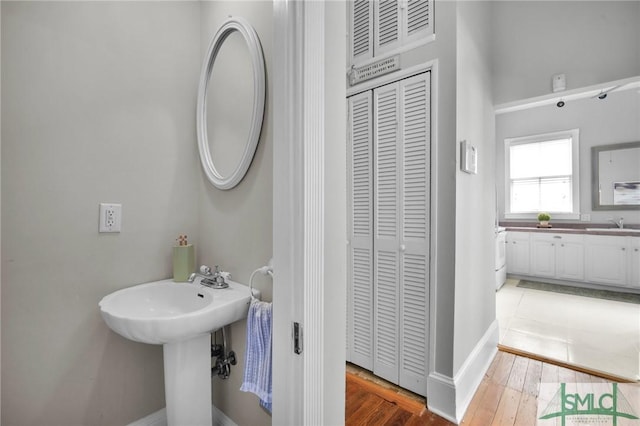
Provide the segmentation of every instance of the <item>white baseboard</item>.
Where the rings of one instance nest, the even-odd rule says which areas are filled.
[[[497,320],[494,320],[453,378],[435,372],[430,374],[428,380],[428,388],[427,405],[429,410],[448,420],[457,424],[461,422],[470,403],[497,351],[499,329]]]
[[[133,422],[126,426],[167,426],[166,412],[166,408],[163,408],[147,416]]]
[[[498,321],[494,320],[455,375],[453,380],[455,385],[456,393],[456,419],[461,422],[472,399],[485,374],[497,352],[497,347],[499,339],[499,332]]]
[[[455,385],[453,379],[449,377],[436,372],[434,372],[429,375],[427,383],[427,406],[430,411],[452,422],[457,423],[455,416],[455,392]]]
[[[166,408],[163,408],[145,417],[131,423],[127,426],[167,426],[166,413]],[[232,420],[216,407],[212,404],[212,426],[237,426]]]

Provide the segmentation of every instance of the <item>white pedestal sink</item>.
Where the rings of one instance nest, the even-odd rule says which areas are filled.
[[[104,297],[99,303],[102,317],[112,330],[126,338],[138,342],[163,345],[167,425],[212,425],[211,398],[211,373],[210,332],[247,317],[250,300],[249,287],[230,281],[227,289],[212,289],[199,284],[200,278],[193,283],[177,283],[169,279],[134,286],[117,291]]]

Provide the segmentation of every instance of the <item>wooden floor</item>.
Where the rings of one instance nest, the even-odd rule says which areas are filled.
[[[367,425],[407,426],[428,425],[448,426],[453,424],[430,412],[425,408],[424,399],[419,402],[416,398],[394,390],[386,386],[375,383],[356,374],[348,372],[346,376],[346,405],[345,422],[346,426]]]
[[[608,380],[553,364],[505,352],[499,351],[486,374],[469,406],[461,424],[477,426],[503,425],[532,426],[536,424],[538,390],[540,382],[603,382]],[[348,372],[346,382],[346,426],[363,425],[373,426],[378,425],[452,425],[454,424],[430,412],[415,398],[369,381],[360,374]]]

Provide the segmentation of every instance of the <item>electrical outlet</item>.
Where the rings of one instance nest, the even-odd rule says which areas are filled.
[[[99,233],[117,233],[121,231],[122,209],[122,204],[104,203],[100,203],[99,226]]]
[[[590,214],[581,214],[580,217],[580,221],[586,222],[590,222],[591,221],[591,217]]]

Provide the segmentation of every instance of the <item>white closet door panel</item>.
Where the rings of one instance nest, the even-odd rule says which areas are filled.
[[[373,370],[373,291],[372,250],[368,248],[360,248],[354,247],[351,251],[352,293],[352,307],[351,311],[352,337],[349,343],[350,349],[350,361],[364,368]]]
[[[374,176],[375,182],[374,186],[375,192],[375,227],[376,239],[389,239],[396,240],[398,235],[398,166],[398,135],[399,92],[397,83],[374,90],[374,129],[375,167]]]
[[[373,2],[369,0],[354,0],[350,2],[351,24],[352,26],[350,34],[352,62],[370,59],[373,57],[373,36],[374,28],[373,26],[374,12]]]
[[[368,369],[373,369],[373,211],[372,136],[373,132],[372,95],[368,92],[352,97],[348,99],[349,121],[348,174],[349,178],[348,187],[349,198],[348,209],[349,253],[348,265],[349,299],[350,305],[347,328],[347,357],[349,361]]]
[[[403,240],[423,243],[427,241],[428,227],[429,184],[430,177],[429,118],[427,80],[426,75],[420,75],[404,81],[401,89],[402,99],[402,118],[401,123],[403,147],[402,154],[402,186],[403,202],[402,208],[403,214]]]
[[[399,326],[399,316],[398,283],[397,274],[399,258],[395,245],[389,250],[377,248],[374,262],[376,277],[374,319],[374,366],[373,370],[376,375],[394,383],[398,383],[398,372],[399,350],[398,346]]]
[[[375,292],[374,301],[374,373],[379,376],[394,383],[398,383],[399,337],[399,253],[398,249],[399,229],[399,175],[398,171],[399,151],[399,106],[400,98],[399,85],[395,83],[374,90],[373,96],[374,110],[374,242],[374,284]]]
[[[399,385],[422,395],[426,395],[426,380],[428,373],[428,363],[429,251],[430,161],[429,78],[430,74],[426,73],[402,81],[400,88],[401,97],[400,128],[402,137],[401,156],[402,183],[400,193],[402,197],[402,222],[400,286],[401,307],[399,351],[400,355]]]
[[[405,44],[406,44],[423,39],[429,35],[433,34],[433,0],[407,0],[406,7],[406,13],[401,16],[403,16],[402,35]]]
[[[401,33],[402,11],[399,0],[380,0],[374,2],[374,24],[375,40],[374,55],[378,56],[385,52],[398,48],[401,44]]]
[[[350,187],[351,191],[352,233],[352,238],[362,238],[369,248],[372,244],[373,211],[372,174],[372,129],[373,125],[372,116],[371,94],[367,92],[350,98],[351,136],[350,156],[351,178]]]
[[[403,387],[426,397],[426,381],[428,374],[428,285],[428,271],[426,254],[403,254],[402,259],[403,278],[402,283],[400,351],[399,370],[399,384]]]

